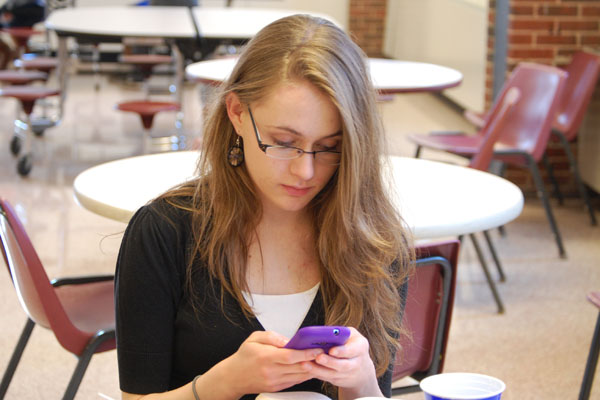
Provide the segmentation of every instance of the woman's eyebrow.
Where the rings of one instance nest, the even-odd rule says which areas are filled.
[[[301,133],[292,128],[285,126],[268,126],[268,127],[285,131],[292,134],[296,136],[304,137],[305,136]],[[318,139],[325,139],[343,135],[341,131],[337,131],[329,135],[324,136]]]

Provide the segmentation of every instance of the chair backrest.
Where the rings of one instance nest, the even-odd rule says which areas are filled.
[[[590,102],[597,83],[600,72],[600,57],[580,51],[573,55],[571,62],[565,69],[568,74],[565,88],[559,108],[558,114],[554,123],[554,128],[564,134],[569,141],[573,140],[576,136]]]
[[[514,87],[518,88],[521,94],[517,106],[510,111],[510,117],[504,124],[504,128],[497,141],[495,149],[495,156],[502,152],[518,152],[527,153],[532,156],[535,161],[541,160],[546,148],[551,131],[552,124],[556,116],[565,84],[567,72],[555,67],[525,62],[517,65],[513,71],[509,79],[505,84],[498,98],[500,102],[509,90]],[[495,118],[494,112],[490,112],[486,118],[486,123]],[[501,108],[496,107],[494,111],[499,112]]]
[[[88,336],[73,325],[62,305],[29,238],[15,211],[8,201],[0,197],[0,237],[3,255],[9,269],[9,273],[15,287],[20,303],[28,315],[35,323],[52,330],[60,344],[69,351],[75,354],[80,354],[89,341]]]
[[[483,141],[477,154],[470,160],[469,167],[483,171],[487,171],[493,155],[494,149],[494,145],[503,132],[511,115],[510,111],[517,103],[521,95],[520,90],[516,87],[510,87],[507,91],[503,92],[501,96],[494,106],[491,111],[491,117],[486,120],[479,133],[483,137]]]
[[[401,349],[397,355],[393,375],[393,381],[408,376],[419,380],[427,376],[441,372],[443,367],[453,306],[459,245],[457,240],[428,244],[417,247],[417,260],[414,274],[409,279],[406,303],[403,322],[411,337],[401,339]]]

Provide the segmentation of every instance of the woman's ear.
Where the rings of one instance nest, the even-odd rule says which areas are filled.
[[[226,107],[228,116],[236,132],[241,132],[242,122],[242,116],[244,108],[238,97],[236,93],[231,92],[226,95]]]

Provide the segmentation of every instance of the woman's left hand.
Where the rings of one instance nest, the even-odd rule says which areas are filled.
[[[335,347],[330,349],[329,354],[322,354],[317,356],[314,362],[316,367],[313,372],[315,378],[328,382],[339,388],[339,395],[340,399],[352,398],[368,396],[383,396],[379,388],[374,365],[369,353],[369,344],[367,339],[359,332],[355,328],[350,327],[351,334],[348,340],[344,345]]]

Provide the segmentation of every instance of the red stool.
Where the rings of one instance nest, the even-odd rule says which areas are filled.
[[[47,78],[47,74],[39,71],[27,71],[5,70],[0,70],[0,82],[4,84],[13,85],[26,85],[36,81],[45,81]],[[15,156],[19,154],[21,147],[21,141],[20,134],[22,130],[26,130],[25,122],[24,124],[19,116],[21,109],[17,104],[17,108],[14,126],[14,133],[10,143],[10,151]]]
[[[0,70],[0,82],[5,83],[11,85],[24,85],[29,84],[35,81],[45,81],[47,78],[47,73],[39,71],[29,71],[7,70]]]
[[[173,62],[173,58],[169,55],[147,54],[127,54],[121,56],[120,62],[134,65],[139,68],[143,75],[145,79],[149,78],[151,74],[154,67],[161,64],[169,64]]]
[[[15,67],[22,71],[38,71],[43,72],[49,75],[51,71],[58,67],[58,59],[53,57],[48,57],[42,56],[38,57],[30,54],[26,54],[21,58],[14,61]],[[59,116],[49,117],[49,109],[55,110],[53,114],[61,114],[60,105],[52,103],[44,99],[42,102],[42,113],[36,119],[31,121],[33,130],[39,137],[48,128],[54,126],[60,118]]]
[[[129,101],[118,104],[117,109],[124,111],[137,113],[141,119],[147,136],[144,140],[143,152],[147,152],[147,142],[151,141],[155,144],[165,146],[174,150],[179,148],[183,145],[180,135],[169,136],[160,138],[151,138],[150,133],[154,117],[157,113],[165,111],[180,111],[182,106],[177,102],[151,101],[149,99],[150,94],[149,79],[155,67],[162,64],[169,64],[173,62],[173,58],[169,55],[149,54],[126,54],[121,56],[120,62],[135,65],[141,72],[144,82],[144,90],[145,100],[141,101]],[[181,124],[177,123],[178,130]]]
[[[148,148],[146,142],[152,139],[150,133],[155,115],[160,112],[167,111],[179,111],[181,107],[179,103],[173,102],[143,101],[129,101],[120,103],[117,105],[117,109],[123,111],[137,113],[140,117],[147,137],[144,137],[143,142],[143,150],[145,154]],[[170,136],[162,138],[155,138],[163,141],[161,144],[165,144],[169,146],[169,148],[175,150],[181,147],[181,138],[174,136]]]
[[[169,55],[147,54],[129,54],[127,55],[122,55],[120,60],[123,63],[131,64],[140,70],[144,81],[144,90],[146,101],[149,97],[150,93],[149,83],[148,82],[154,68],[155,67],[162,64],[169,64],[173,62],[173,58]]]
[[[0,89],[0,96],[5,97],[11,97],[19,100],[23,111],[25,115],[25,123],[27,126],[27,133],[32,132],[30,118],[36,101],[42,99],[60,94],[60,90],[37,86],[8,86]],[[33,160],[33,155],[31,151],[31,134],[27,134],[25,142],[25,153],[18,159],[17,166],[17,172],[22,176],[26,176],[31,172]]]
[[[15,60],[14,65],[18,68],[24,70],[31,70],[44,72],[48,74],[53,70],[58,67],[58,58],[41,56],[39,57],[24,57],[20,59]]]
[[[47,73],[49,73],[58,67],[58,59],[53,57],[38,57],[34,55],[25,55],[27,44],[31,36],[38,34],[44,33],[29,27],[14,27],[1,29],[10,35],[17,47],[17,58],[15,59],[14,64],[18,69],[27,70],[35,70]]]
[[[10,35],[18,49],[17,54],[18,54],[17,58],[19,58],[24,54],[27,47],[27,43],[31,36],[44,33],[29,27],[12,27],[10,28],[3,28],[2,30]]]

